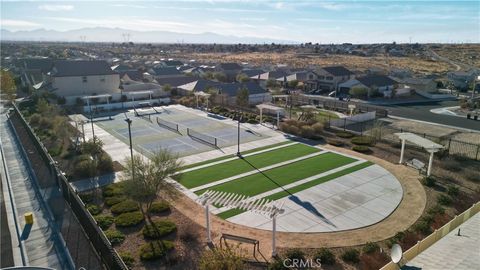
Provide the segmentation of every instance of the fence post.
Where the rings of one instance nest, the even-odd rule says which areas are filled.
[[[344,131],[346,131],[346,118],[344,118]]]
[[[478,160],[480,149],[480,145],[477,145],[477,148],[476,155],[475,159]]]
[[[452,140],[450,137],[448,145],[448,152],[450,155],[450,150],[451,140]]]

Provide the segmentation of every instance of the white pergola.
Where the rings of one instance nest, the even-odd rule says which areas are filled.
[[[138,91],[122,92],[125,94],[129,96],[130,96],[132,101],[135,101],[135,96],[140,95],[144,95],[148,94],[149,95],[149,99],[150,101],[152,100],[152,96],[153,92],[152,90],[146,90],[144,91]]]
[[[275,112],[277,117],[277,128],[279,127],[280,121],[280,113],[285,111],[284,108],[283,108],[269,104],[260,104],[255,106],[260,110],[260,125],[263,121],[263,109],[266,109]]]
[[[276,256],[276,217],[280,214],[284,213],[283,202],[277,203],[278,202],[263,198],[259,199],[253,199],[245,195],[225,192],[208,190],[196,199],[205,207],[207,235],[207,243],[212,243],[210,228],[209,205],[214,204],[224,207],[235,208],[262,214],[272,219],[272,256]]]
[[[109,94],[100,94],[102,95],[97,95],[83,96],[82,99],[87,101],[87,105],[89,109],[90,113],[92,113],[92,111],[90,101],[92,99],[101,98],[105,98],[107,102],[108,105],[109,103],[109,98],[113,96]]]
[[[402,164],[403,162],[405,146],[406,141],[408,141],[424,148],[428,152],[430,153],[429,161],[428,166],[427,172],[427,176],[430,176],[433,159],[433,155],[437,152],[444,148],[443,146],[432,141],[412,133],[406,132],[402,132],[404,133],[395,133],[395,135],[399,137],[402,140],[400,159],[399,163]]]
[[[206,99],[206,106],[208,111],[208,98],[212,95],[207,93],[206,93],[202,91],[196,91],[198,92],[194,92],[194,94],[196,98],[196,106],[198,110],[199,106],[199,97],[205,97]]]

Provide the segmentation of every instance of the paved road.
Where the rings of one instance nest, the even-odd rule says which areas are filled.
[[[455,101],[443,101],[441,102],[434,102],[430,103],[398,105],[382,106],[389,111],[389,115],[394,116],[402,117],[411,119],[453,126],[461,128],[470,129],[480,131],[480,121],[468,120],[468,119],[455,116],[444,115],[431,113],[430,110],[435,108],[457,106],[459,102]]]

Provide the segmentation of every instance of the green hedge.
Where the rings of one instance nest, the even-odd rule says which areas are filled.
[[[351,139],[351,142],[356,145],[364,145],[369,146],[373,145],[374,141],[372,137],[364,136],[358,136],[360,137],[355,137]]]
[[[136,211],[139,210],[139,206],[138,203],[132,200],[126,200],[112,206],[111,208],[111,212],[114,214],[119,214]]]
[[[370,153],[371,151],[369,147],[364,145],[354,145],[351,149],[357,152],[364,153]]]
[[[367,242],[363,248],[362,249],[363,252],[369,254],[373,253],[381,248],[379,246],[377,243],[369,242]]]
[[[106,205],[110,207],[121,202],[125,201],[126,199],[126,197],[124,196],[113,196],[111,197],[106,197],[104,202],[105,202]]]
[[[165,240],[159,241],[155,241],[149,242],[141,246],[140,251],[140,258],[143,260],[154,260],[159,258],[163,258],[167,253],[167,252],[171,250],[175,247],[174,246],[173,242]]]
[[[114,245],[119,244],[125,240],[125,235],[121,232],[117,230],[112,229],[108,229],[110,230],[105,231],[105,234],[108,239],[112,245]]]
[[[142,232],[145,238],[150,239],[158,239],[175,231],[176,229],[176,225],[172,221],[166,220],[161,220],[157,221],[154,221],[153,224],[146,225],[143,229]]]
[[[106,197],[110,197],[115,196],[124,195],[124,183],[122,182],[117,183],[111,184],[103,188],[103,196]]]
[[[170,209],[170,205],[166,202],[164,201],[160,201],[162,202],[153,202],[148,211],[150,213],[161,213],[169,210]]]
[[[144,219],[144,218],[143,214],[139,211],[134,211],[136,212],[130,212],[121,214],[115,218],[115,222],[116,226],[121,227],[128,227],[137,225],[141,223]]]
[[[114,217],[110,215],[98,215],[94,216],[95,219],[100,228],[104,230],[109,228],[113,223],[114,221]]]
[[[330,145],[337,146],[339,147],[344,145],[343,141],[339,140],[331,139],[332,140],[328,140],[328,142]]]
[[[325,248],[321,248],[315,253],[314,257],[316,260],[320,260],[321,264],[324,265],[331,265],[335,264],[335,256],[329,249]]]
[[[129,252],[120,252],[119,254],[125,264],[130,267],[135,263],[135,259],[131,253]]]
[[[102,210],[98,205],[92,204],[88,204],[87,203],[86,208],[92,215],[97,215],[101,213],[102,211]]]
[[[338,131],[340,132],[336,132],[336,136],[343,138],[351,138],[355,136],[352,133],[344,131]]]
[[[341,256],[342,260],[343,260],[348,263],[357,263],[360,261],[359,258],[359,251],[355,249],[348,249],[344,251],[344,252]]]

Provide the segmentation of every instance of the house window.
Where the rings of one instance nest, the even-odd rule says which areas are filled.
[[[320,81],[321,80],[324,80],[325,78],[325,76],[319,76]]]
[[[87,82],[87,77],[85,76],[82,77],[82,82],[85,83]]]

